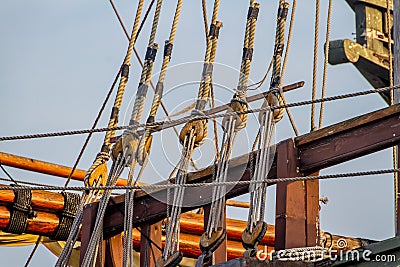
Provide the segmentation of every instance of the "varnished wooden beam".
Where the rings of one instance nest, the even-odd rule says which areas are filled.
[[[48,162],[30,158],[11,154],[2,152],[0,152],[0,163],[3,165],[25,170],[36,172],[53,176],[67,178],[71,172],[72,168],[65,166]],[[85,176],[86,172],[85,170],[76,169],[72,175],[70,179],[81,181],[83,181]],[[120,178],[116,184],[121,186],[126,185],[126,180]]]

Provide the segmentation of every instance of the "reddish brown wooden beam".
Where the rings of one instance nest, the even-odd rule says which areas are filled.
[[[11,154],[2,152],[0,152],[0,164],[20,169],[36,172],[49,175],[66,178],[68,177],[72,170],[72,168],[65,166],[39,160]],[[83,181],[85,176],[86,172],[85,170],[76,169],[71,177],[74,181],[75,180]],[[126,180],[122,179],[118,179],[117,185],[122,185],[120,186],[126,185]]]
[[[299,151],[299,166],[301,171],[307,174],[360,157],[391,147],[400,142],[400,121],[399,117],[400,109],[400,105],[396,105],[390,107],[366,114],[322,129],[300,137],[295,139],[295,144]]]
[[[373,112],[314,132],[295,139],[295,144],[299,151],[299,162],[300,170],[308,174],[320,169],[363,156],[376,151],[390,147],[400,142],[400,124],[398,118],[400,114],[400,105],[391,107]],[[166,205],[156,199],[165,199],[166,190],[160,190],[154,194],[157,198],[147,195],[144,191],[139,191],[135,200],[134,215],[135,213],[134,224],[138,226],[142,223],[158,221],[166,217]],[[104,221],[105,233],[110,235],[117,234],[123,228],[123,215],[124,195],[112,199],[116,203],[110,203]],[[208,188],[203,189],[198,188],[194,189],[187,189],[185,196],[184,203],[191,206],[183,209],[185,211],[191,210],[210,203],[211,199]],[[231,160],[228,177],[230,179],[246,181],[250,179],[248,169],[242,172],[249,162],[249,154]],[[211,180],[212,166],[189,175],[189,183]],[[248,193],[248,185],[240,185],[235,187],[227,193],[227,199]],[[270,179],[276,178],[276,163],[274,163],[268,175]]]

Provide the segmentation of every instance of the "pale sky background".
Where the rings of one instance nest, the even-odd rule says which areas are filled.
[[[108,1],[45,1],[15,1],[5,0],[0,11],[0,104],[2,112],[0,136],[90,128],[126,52],[127,42]],[[320,188],[321,196],[329,198],[329,204],[321,208],[321,229],[336,234],[380,240],[394,236],[393,211],[393,175],[382,176],[322,181]],[[204,32],[200,0],[185,0],[170,66],[179,65],[167,73],[165,104],[170,111],[177,110],[190,104],[190,99],[197,95],[197,86],[178,86],[183,83],[198,82],[205,48]],[[219,18],[224,24],[220,37],[216,60],[219,64],[213,80],[222,86],[216,86],[216,98],[218,103],[228,102],[233,94],[225,88],[234,88],[238,79],[237,69],[240,65],[246,14],[248,7],[248,0],[222,0]],[[287,102],[311,99],[314,22],[314,1],[298,0],[293,40],[284,84],[305,80],[306,84],[304,88],[287,94]],[[34,158],[65,165],[72,166],[86,136],[74,136],[35,140],[0,142],[0,151]],[[260,0],[261,7],[257,28],[251,79],[256,82],[264,75],[273,51],[277,2]],[[171,130],[161,134],[155,134],[150,163],[143,178],[144,182],[155,181],[167,176],[172,168],[170,162],[176,164],[181,148]],[[327,103],[324,124],[328,125],[387,106],[378,94],[359,98]],[[372,88],[352,65],[329,66],[327,95],[335,95],[368,89]],[[344,0],[334,1],[331,39],[353,39],[355,30],[354,13]],[[324,170],[321,174],[391,168],[391,150],[386,150],[378,153]],[[131,112],[130,101],[136,91],[140,69],[137,62],[133,56],[130,78],[120,116],[120,124],[128,124],[128,119],[124,116]],[[32,247],[0,248],[1,266],[23,266],[32,248]],[[6,167],[15,179],[63,186],[64,179],[28,172]],[[157,40],[161,47],[168,36],[176,1],[169,0],[164,3]],[[248,129],[242,133],[235,146],[235,155],[243,154],[249,150],[258,126],[254,116],[250,116]],[[78,168],[87,170],[100,148],[104,134],[95,134]],[[138,1],[116,1],[116,4],[130,32]],[[321,14],[318,88],[320,93],[327,4],[326,0],[321,2]],[[302,134],[310,131],[310,106],[292,109],[296,123]],[[57,258],[41,245],[29,266],[53,266]],[[276,137],[277,142],[293,136],[293,132],[286,116],[277,126]],[[201,166],[207,165],[212,157],[212,143],[210,139],[195,157]],[[152,12],[135,46],[143,58],[148,40],[148,32],[152,16]],[[267,222],[274,223],[274,187],[268,189]],[[229,208],[228,213],[230,217],[246,219],[247,214],[241,210]],[[99,126],[106,126],[111,108],[109,104]],[[161,48],[153,72],[159,72],[162,56]],[[211,19],[212,1],[208,1],[208,14]],[[143,121],[147,118],[148,110],[144,110]],[[256,102],[251,107],[259,107],[262,102]],[[269,88],[267,83],[260,89],[264,91]],[[157,118],[165,117],[160,109]],[[152,100],[152,93],[150,88],[148,100]],[[75,181],[72,185],[82,185]],[[246,200],[246,196],[238,199]]]

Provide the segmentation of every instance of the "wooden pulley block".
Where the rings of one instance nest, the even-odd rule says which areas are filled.
[[[112,149],[112,153],[111,154],[114,161],[117,159],[119,154],[123,155],[125,158],[129,158],[125,165],[129,165],[132,161],[133,158],[135,154],[139,143],[137,134],[129,132],[124,132],[122,136],[117,140]]]
[[[187,123],[186,124],[182,129],[179,137],[181,144],[184,144],[185,138],[188,134],[189,135],[193,128],[194,132],[195,140],[195,142],[194,146],[196,147],[202,145],[205,140],[207,136],[207,120],[194,120],[196,121],[191,121]]]
[[[216,250],[221,243],[222,243],[226,236],[226,230],[221,227],[217,227],[219,228],[214,232],[213,231],[210,238],[207,233],[203,233],[200,239],[200,248],[202,252],[212,252]]]
[[[263,221],[258,221],[251,234],[248,229],[248,228],[245,229],[242,234],[242,244],[245,249],[252,249],[261,241],[265,234],[267,230],[267,223]]]
[[[105,162],[96,167],[90,175],[88,180],[85,182],[86,186],[102,186],[106,185],[106,183],[108,176],[108,171],[106,163]]]
[[[156,267],[176,267],[181,261],[183,257],[183,254],[180,252],[178,251],[176,252],[165,260],[164,259],[163,257],[158,258],[156,263]]]
[[[248,105],[246,102],[240,101],[236,99],[233,99],[230,104],[230,107],[227,112],[243,112],[248,110]],[[236,119],[235,124],[235,131],[238,131],[246,127],[247,122],[248,118],[248,113],[243,113],[245,114],[237,114],[235,115]],[[228,116],[223,118],[223,122],[222,123],[223,127],[225,126],[230,117],[229,118]],[[224,129],[225,131],[228,129]]]

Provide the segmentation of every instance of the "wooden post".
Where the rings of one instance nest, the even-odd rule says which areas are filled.
[[[212,264],[217,264],[222,263],[227,261],[227,237],[225,237],[224,241],[220,244],[218,248],[214,251],[213,255],[213,259]],[[204,209],[204,232],[207,228],[207,226],[210,216],[211,204],[210,204],[203,207]],[[223,221],[223,225],[224,229],[228,229],[226,227],[226,206],[224,209],[224,215],[222,219]]]
[[[155,267],[156,262],[159,257],[161,257],[162,253],[160,249],[162,246],[162,231],[161,222],[153,224],[144,224],[141,228],[141,233],[140,256],[140,267]]]
[[[289,183],[278,183],[276,197],[275,244],[275,250],[279,250],[289,248],[313,246],[317,244],[318,237],[317,228],[318,222],[317,218],[318,214],[318,201],[319,185],[318,181],[298,181]],[[296,177],[301,176],[298,170],[298,152],[295,146],[293,139],[284,140],[278,147],[277,156],[277,178]]]
[[[276,202],[275,237],[275,250],[298,247],[306,247],[306,230],[305,226],[306,218],[306,208],[304,196],[305,192],[305,183],[300,181],[299,182],[285,183],[277,183]],[[297,169],[298,165],[297,154],[297,150],[292,139],[289,139],[278,145],[277,158],[277,178],[295,177],[299,176]]]
[[[82,262],[88,248],[89,243],[95,224],[98,206],[98,202],[94,202],[86,205],[85,206],[83,210],[82,221],[81,234],[82,232],[81,239],[80,260],[80,266],[82,266]],[[99,254],[103,254],[105,253],[101,253]]]
[[[393,33],[394,47],[393,51],[394,59],[394,74],[393,72],[394,78],[394,85],[400,85],[400,0],[394,0],[393,13],[394,18],[393,29]],[[397,215],[395,228],[396,230],[396,236],[400,235],[400,209],[398,205],[396,215]],[[400,103],[400,91],[395,89],[394,94],[394,104]],[[397,203],[400,203],[400,195],[397,195]],[[398,188],[400,187],[400,182],[397,180]],[[399,146],[397,149],[398,155],[399,153]],[[399,154],[397,158],[399,159]],[[399,163],[398,161],[398,165],[400,165]]]

